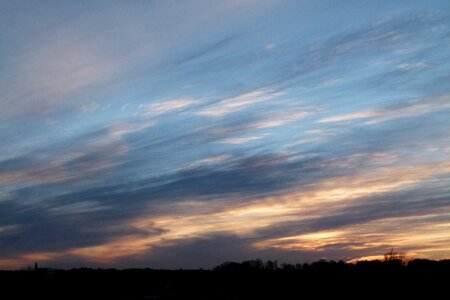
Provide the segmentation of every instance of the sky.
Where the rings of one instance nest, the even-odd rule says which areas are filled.
[[[225,261],[240,261],[259,258],[291,263],[314,261],[320,259],[348,261],[377,258],[392,247],[408,256],[435,259],[450,258],[450,1],[405,1],[246,0],[126,1],[13,1],[0,0],[0,269],[22,268],[37,261],[43,266],[59,268],[92,267],[210,268]]]

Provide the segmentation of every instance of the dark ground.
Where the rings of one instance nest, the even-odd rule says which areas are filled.
[[[133,269],[122,270],[108,269],[87,269],[57,270],[45,269],[13,271],[0,271],[0,299],[317,299],[321,298],[332,299],[337,297],[347,299],[402,299],[412,297],[422,299],[450,299],[450,260],[435,261],[425,260],[415,260],[405,263],[399,260],[363,262],[355,264],[321,261],[310,264],[284,265],[278,266],[277,262],[254,260],[241,263],[225,263],[211,270],[167,270]]]

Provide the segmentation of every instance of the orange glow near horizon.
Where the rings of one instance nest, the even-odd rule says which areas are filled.
[[[230,199],[223,201],[210,202],[206,207],[202,201],[189,201],[163,206],[157,216],[138,218],[129,222],[126,226],[149,234],[125,235],[104,244],[71,249],[58,253],[24,254],[20,259],[27,261],[31,259],[49,261],[62,255],[70,255],[83,258],[94,263],[112,263],[125,257],[136,256],[151,252],[153,246],[163,247],[175,245],[179,242],[221,234],[245,237],[257,237],[257,231],[286,222],[307,220],[329,215],[336,210],[365,197],[399,190],[441,174],[450,173],[450,163],[446,162],[439,164],[420,165],[415,167],[393,168],[383,167],[369,173],[364,173],[328,179],[310,186],[307,190],[300,190],[282,195],[255,199],[244,203]],[[368,256],[378,254],[372,252],[384,248],[395,247],[401,249],[411,248],[420,256],[434,258],[443,258],[449,254],[444,252],[450,248],[450,223],[423,223],[421,228],[410,228],[405,232],[398,232],[395,226],[405,227],[409,221],[413,220],[417,223],[419,219],[430,215],[383,219],[358,225],[322,231],[314,231],[294,236],[283,236],[276,238],[259,240],[252,245],[257,250],[273,248],[292,251],[299,250],[319,251],[337,244],[346,244],[345,250],[366,251]],[[13,265],[10,261],[4,265]],[[156,227],[159,233],[153,232]]]
[[[253,236],[257,230],[267,228],[283,222],[305,220],[327,215],[335,209],[363,197],[392,191],[406,187],[432,176],[436,176],[436,169],[440,169],[442,173],[450,171],[450,163],[438,165],[422,165],[415,168],[383,168],[374,173],[366,174],[360,174],[327,180],[315,185],[308,191],[298,191],[279,196],[269,197],[254,200],[244,204],[237,201],[229,203],[211,203],[209,207],[205,207],[203,202],[197,201],[188,201],[168,206],[167,212],[151,218],[143,217],[132,221],[128,226],[149,232],[149,237],[135,236],[126,236],[107,244],[72,250],[71,253],[82,256],[95,261],[114,260],[127,255],[136,255],[150,251],[152,246],[166,246],[175,244],[179,241],[205,237],[215,234],[226,234],[240,236]],[[439,224],[442,228],[437,228],[432,224],[425,229],[412,235],[408,238],[399,239],[402,235],[398,234],[393,237],[389,236],[385,239],[378,235],[375,229],[380,225],[379,221],[356,227],[365,228],[368,233],[360,232],[356,233],[350,229],[308,233],[298,239],[305,244],[301,249],[317,250],[325,246],[343,242],[354,242],[363,237],[367,249],[384,245],[394,245],[401,247],[432,241],[433,234],[445,238],[445,232],[450,232],[443,224]],[[271,245],[269,241],[262,241],[253,245],[260,249],[275,247],[292,250],[298,248],[294,237],[281,237],[284,246]],[[153,228],[162,229],[162,233],[155,235],[151,233]],[[362,246],[354,246],[355,251]],[[349,238],[345,236],[353,236],[356,238]]]

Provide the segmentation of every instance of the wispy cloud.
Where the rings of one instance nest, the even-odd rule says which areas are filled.
[[[0,236],[4,236],[12,234],[14,234],[20,231],[21,226],[19,225],[7,225],[5,226],[0,226]]]
[[[204,257],[191,257],[197,247],[206,247],[217,262],[267,254],[267,259],[286,258],[301,261],[333,255],[333,259],[373,256],[387,245],[404,248],[400,250],[438,258],[448,255],[449,165],[450,144],[447,131],[450,126],[448,28],[449,19],[442,3],[403,4],[393,0],[377,7],[340,3],[334,5],[362,18],[347,18],[302,2],[225,1],[212,7],[201,0],[174,5],[171,1],[147,1],[137,4],[124,3],[81,5],[75,1],[54,7],[49,4],[17,4],[0,12],[0,20],[9,26],[0,26],[2,80],[0,84],[0,266],[19,266],[39,259],[56,266],[71,260],[75,265],[117,264],[142,259],[141,266],[160,259],[160,267],[179,267],[172,261],[190,261],[192,267],[204,267]],[[346,23],[338,32],[334,25]],[[317,14],[327,21],[318,23]],[[207,9],[203,15],[194,12]]]
[[[224,202],[214,202],[207,206],[200,199],[167,205],[159,211],[158,216],[141,216],[127,225],[148,233],[148,235],[127,235],[105,244],[71,250],[70,253],[81,256],[93,261],[101,261],[109,263],[130,255],[138,255],[151,251],[154,246],[170,247],[184,240],[210,236],[216,234],[224,234],[251,237],[264,237],[264,231],[278,225],[289,224],[289,222],[310,222],[338,212],[344,207],[363,199],[376,195],[387,194],[412,186],[437,175],[435,171],[438,166],[441,174],[447,174],[450,170],[450,166],[447,162],[435,165],[422,165],[412,168],[381,168],[376,171],[329,179],[317,183],[305,191],[300,190],[285,194],[253,199],[244,204],[232,198]],[[345,243],[345,248],[351,250],[361,247],[378,251],[380,245],[409,245],[423,241],[428,241],[431,237],[429,233],[416,238],[411,237],[409,241],[400,242],[393,237],[385,240],[375,233],[380,232],[377,224],[388,224],[389,219],[382,217],[367,223],[362,227],[353,225],[342,228],[326,230],[315,230],[309,225],[302,234],[271,239],[264,239],[252,245],[256,248],[275,248],[287,250],[307,250],[322,251],[327,248],[340,247]],[[439,230],[433,231],[436,236],[445,236],[446,228],[442,225]],[[396,218],[400,222],[408,223],[409,216]],[[155,227],[161,229],[158,234],[153,233]],[[357,237],[368,236],[362,240]]]
[[[49,212],[57,214],[65,215],[69,215],[85,213],[91,213],[96,212],[102,210],[108,209],[108,207],[102,205],[96,201],[81,201],[75,203],[59,206],[49,209]]]
[[[176,99],[178,100],[164,101],[166,102],[153,103],[147,106],[146,106],[144,114],[150,116],[157,116],[171,112],[178,111],[180,111],[196,103],[197,102],[191,99]]]
[[[411,258],[417,257],[424,258],[446,258],[445,254],[450,248],[448,244],[450,241],[450,237],[447,233],[449,229],[449,223],[436,224],[433,220],[440,215],[450,221],[450,216],[447,211],[440,214],[434,213],[428,213],[407,217],[384,218],[362,224],[347,226],[334,230],[327,230],[310,233],[267,240],[260,242],[254,244],[255,248],[273,248],[291,251],[307,250],[323,252],[331,248],[357,252],[365,250],[366,256],[362,258],[370,259],[375,259],[380,257],[375,255],[390,247],[396,247],[403,250]],[[417,225],[412,228],[413,223]],[[358,257],[353,260],[362,259]]]
[[[320,119],[318,123],[324,123],[347,122],[362,119],[366,119],[365,124],[375,124],[389,121],[404,118],[415,117],[437,111],[446,110],[450,108],[450,95],[443,95],[443,96],[411,102],[395,105],[382,109],[361,111],[353,113],[334,116]]]
[[[258,121],[251,125],[252,128],[259,129],[270,128],[275,127],[282,126],[291,122],[294,122],[302,119],[313,114],[312,112],[302,111],[288,111],[286,112],[278,113],[274,113],[274,116]]]
[[[219,164],[222,163],[227,162],[233,159],[233,156],[229,155],[217,155],[215,156],[214,156],[202,159],[186,164],[186,168],[192,168],[201,167]]]
[[[221,117],[231,113],[239,111],[249,106],[258,104],[266,101],[271,100],[281,95],[282,94],[269,90],[258,90],[246,93],[231,98],[227,98],[207,109],[203,110],[197,114],[210,117]]]
[[[266,44],[264,47],[265,50],[269,51],[273,50],[276,46],[276,44],[274,43],[269,43],[270,44]]]
[[[319,120],[320,123],[344,122],[362,119],[366,119],[378,116],[379,115],[377,112],[373,111],[361,111],[363,112],[358,112],[354,113],[339,115],[331,117],[325,118]]]
[[[264,138],[264,136],[250,136],[246,137],[230,138],[228,138],[220,141],[217,143],[230,144],[234,144],[239,145],[237,144],[242,144],[257,140]]]

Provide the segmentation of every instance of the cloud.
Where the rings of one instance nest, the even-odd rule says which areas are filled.
[[[236,161],[234,158],[230,169],[223,168],[222,164],[229,163],[227,158],[210,158],[214,163],[178,174],[170,179],[159,178],[160,184],[141,185],[138,190],[129,190],[130,184],[121,186],[98,188],[82,193],[68,194],[57,197],[51,202],[42,202],[48,212],[64,212],[65,219],[61,220],[47,217],[47,221],[24,216],[30,225],[24,224],[25,229],[43,230],[48,227],[47,235],[50,243],[35,250],[49,254],[58,253],[93,263],[110,264],[123,260],[132,255],[139,256],[151,255],[153,249],[163,248],[171,249],[189,241],[217,236],[235,236],[253,241],[246,243],[262,250],[272,248],[290,252],[298,241],[294,238],[283,240],[282,247],[276,246],[279,240],[294,232],[289,224],[293,221],[297,230],[303,228],[302,238],[319,235],[316,246],[304,244],[302,250],[321,249],[332,252],[339,249],[352,253],[351,247],[362,247],[356,239],[345,238],[345,232],[339,235],[320,235],[329,230],[335,233],[340,231],[347,218],[341,215],[332,221],[332,216],[347,208],[350,216],[356,216],[351,207],[367,199],[367,203],[358,210],[371,207],[366,204],[374,204],[372,197],[409,189],[437,176],[450,173],[450,168],[446,162],[419,165],[412,167],[396,167],[394,162],[383,159],[378,155],[363,155],[360,160],[370,169],[362,169],[358,174],[352,174],[354,166],[348,163],[337,164],[333,161],[292,159],[288,156],[276,155]],[[429,202],[421,200],[422,206],[412,211],[423,213],[437,205],[436,201]],[[356,220],[367,224],[371,216],[382,219],[386,214],[378,216],[369,210]],[[79,219],[74,216],[85,215],[81,226],[73,227],[66,221]],[[100,204],[110,206],[108,210],[98,210],[91,217],[88,210]],[[76,205],[74,199],[83,199],[83,195],[97,199],[93,203],[85,200]],[[121,199],[129,199],[127,211],[117,205]],[[334,175],[320,172],[326,166],[336,169]],[[63,234],[74,238],[55,243]],[[20,239],[16,236],[15,241],[31,237],[27,234],[23,234]],[[399,218],[412,212],[399,211]],[[393,208],[383,208],[381,212],[389,213]],[[114,230],[106,233],[101,231],[110,227]],[[214,193],[222,196],[212,201]],[[367,247],[369,252],[379,248]],[[283,234],[282,237],[270,237],[277,234]],[[348,162],[354,162],[354,158],[348,158]],[[289,191],[296,182],[295,190]],[[121,230],[113,229],[120,224]],[[149,202],[149,194],[154,200]],[[4,212],[13,210],[4,208]],[[46,257],[57,259],[51,255]],[[98,222],[103,224],[100,229]]]
[[[193,200],[170,204],[159,204],[158,214],[147,216],[143,215],[127,224],[138,232],[151,232],[147,235],[125,235],[108,243],[71,250],[71,254],[78,255],[94,261],[112,262],[123,257],[151,252],[153,247],[172,247],[183,241],[220,234],[250,238],[259,237],[263,240],[255,243],[253,247],[260,248],[279,247],[286,250],[322,250],[344,245],[349,249],[361,247],[361,240],[349,238],[351,235],[340,226],[336,229],[325,230],[321,229],[315,230],[311,223],[306,228],[307,232],[300,235],[264,240],[264,230],[271,230],[278,225],[284,226],[290,222],[313,222],[326,218],[342,208],[374,195],[388,195],[393,192],[402,190],[439,175],[434,170],[439,169],[441,174],[450,174],[450,167],[446,162],[438,165],[422,165],[412,168],[381,168],[377,171],[320,180],[307,188],[279,195],[251,199],[245,203],[232,198],[225,201],[209,202],[207,207],[202,200]],[[362,218],[368,233],[372,231],[379,232],[371,227],[371,220]],[[383,215],[372,222],[383,222]],[[376,247],[367,241],[367,248]],[[154,234],[154,228],[160,228],[158,234]],[[423,213],[423,208],[414,211]],[[382,246],[391,243],[387,240]],[[351,227],[352,230],[362,227]]]
[[[276,46],[276,44],[274,43],[269,43],[270,44],[266,44],[264,47],[265,50],[269,51],[273,50]]]
[[[353,113],[334,116],[320,119],[318,123],[328,123],[345,122],[362,119],[366,119],[365,124],[375,124],[405,118],[415,117],[431,113],[435,111],[450,110],[450,96],[447,94],[442,96],[424,99],[419,101],[414,101],[393,105],[382,109],[362,111]]]
[[[213,105],[209,108],[201,111],[197,114],[210,117],[221,117],[231,113],[239,111],[251,105],[255,105],[263,102],[271,100],[281,95],[282,94],[269,90],[257,90],[255,91],[249,92],[233,97],[220,100],[218,104]]]
[[[195,161],[190,163],[186,164],[185,168],[189,169],[194,168],[202,167],[211,165],[215,165],[230,161],[234,158],[230,155],[225,155],[219,155],[213,156]]]
[[[312,112],[300,111],[286,111],[288,112],[274,113],[275,117],[269,117],[266,119],[262,119],[261,121],[257,121],[253,124],[249,126],[252,128],[258,129],[271,128],[281,126],[282,126],[288,123],[297,121],[302,119],[313,114]]]
[[[442,217],[445,214],[432,214],[426,213],[412,216],[406,216],[390,218],[382,218],[360,224],[341,227],[339,230],[324,230],[309,234],[304,234],[273,239],[259,242],[254,245],[257,248],[265,248],[270,247],[292,251],[305,250],[325,252],[330,248],[336,248],[349,251],[365,251],[366,257],[377,258],[377,254],[391,247],[403,250],[409,258],[419,257],[423,258],[442,259],[446,258],[446,253],[449,249],[450,236],[448,234],[448,223],[437,223],[434,219],[438,216]],[[450,216],[446,214],[446,221],[450,220]]]
[[[320,123],[344,122],[356,120],[361,119],[366,119],[374,117],[378,115],[380,115],[374,111],[361,111],[363,112],[359,112],[348,114],[340,115],[332,117],[324,118],[319,120]]]
[[[100,205],[97,201],[80,201],[75,203],[54,207],[47,210],[51,213],[59,214],[63,215],[66,214],[70,214],[91,213],[96,212],[100,210],[104,210],[109,208],[108,207]]]
[[[21,211],[23,207],[0,209],[9,215],[8,222],[24,224],[24,220],[34,220],[25,226],[29,233],[10,237],[8,244],[13,245],[29,240],[33,241],[32,233],[47,231],[47,244],[35,249],[28,245],[27,250],[63,252],[82,261],[112,263],[126,259],[127,254],[150,255],[152,247],[175,247],[190,240],[218,235],[230,235],[248,238],[261,237],[251,243],[271,238],[279,223],[285,236],[292,232],[285,222],[300,222],[311,233],[339,226],[348,219],[341,214],[336,220],[327,219],[341,208],[373,195],[390,193],[420,184],[436,175],[448,173],[448,165],[436,162],[427,164],[413,156],[405,157],[396,143],[412,149],[401,137],[414,123],[403,123],[393,127],[368,130],[357,128],[344,135],[336,136],[334,140],[317,145],[315,151],[297,153],[290,155],[276,153],[269,155],[244,156],[235,152],[232,159],[212,156],[195,169],[180,170],[163,175],[115,181],[98,182],[95,187],[82,185],[74,188],[63,182],[55,182],[47,187],[43,184],[33,188],[14,190],[7,199],[22,199],[22,205],[41,198],[42,208],[36,205],[32,216],[12,213]],[[426,144],[432,138],[436,147],[440,148],[434,129],[442,125],[442,120],[436,119],[421,130],[408,135],[409,143],[419,140]],[[71,212],[66,208],[77,207],[76,202],[92,201],[109,209],[96,211],[95,214]],[[101,153],[109,153],[112,145],[101,140],[103,136],[109,137],[108,131],[102,131],[89,137],[87,144],[93,143]],[[77,166],[83,162],[96,161],[100,156],[88,156],[78,161],[67,151],[65,162]],[[330,222],[322,227],[307,222],[309,218],[317,217]],[[370,215],[376,216],[376,206],[370,214],[364,214],[358,222],[370,221]],[[58,207],[66,211],[64,221],[56,219]],[[123,229],[106,232],[98,229],[119,226]],[[146,220],[152,219],[154,223],[134,224],[139,219]],[[17,161],[10,161],[3,166],[21,166]],[[240,229],[244,221],[253,224],[245,230]],[[402,162],[402,158],[417,165],[409,167]],[[64,241],[57,241],[63,237],[63,232],[72,239]],[[72,222],[81,222],[85,225],[72,228]],[[25,158],[22,162],[22,168],[27,168],[29,164]],[[35,214],[41,215],[49,220],[36,219]],[[11,253],[12,248],[5,248],[3,254]],[[127,208],[123,209],[123,199],[127,199]],[[176,136],[173,141],[187,141]],[[381,149],[392,152],[373,153]],[[127,243],[132,247],[118,246],[122,243]],[[330,252],[334,249],[331,245],[325,248]],[[435,198],[429,205],[438,205]],[[426,211],[430,206],[423,206],[421,211]],[[391,206],[381,211],[393,211]],[[431,138],[427,130],[435,133]],[[302,192],[289,192],[298,188]],[[437,188],[436,193],[442,192],[442,188]],[[161,235],[166,242],[160,243]],[[111,253],[117,246],[118,252]],[[354,147],[354,143],[363,146]]]
[[[14,234],[20,231],[21,226],[19,225],[7,225],[5,226],[0,226],[0,236],[11,235],[9,234]]]
[[[99,143],[110,143],[121,140],[125,136],[131,133],[137,132],[153,127],[156,123],[155,119],[149,118],[146,118],[138,120],[116,122],[112,124],[106,126],[107,134],[103,138],[99,139]]]
[[[7,78],[0,86],[3,91],[0,116],[10,119],[16,116],[58,116],[64,113],[82,111],[94,102],[94,106],[104,104],[105,100],[116,96],[120,88],[134,89],[137,80],[141,80],[156,72],[160,75],[162,69],[169,67],[180,57],[192,57],[192,52],[202,56],[226,43],[226,39],[219,38],[223,43],[211,41],[213,36],[220,36],[224,22],[212,23],[213,19],[239,21],[238,16],[245,12],[257,15],[269,9],[266,5],[261,5],[255,2],[249,2],[242,11],[242,5],[221,4],[209,9],[209,13],[205,15],[195,15],[195,11],[204,6],[204,1],[194,1],[188,4],[176,5],[168,3],[142,3],[138,5],[132,5],[116,3],[105,8],[102,4],[92,3],[86,6],[75,3],[55,7],[59,14],[48,14],[47,5],[39,6],[32,6],[30,10],[24,9],[20,3],[15,10],[2,12],[2,16],[10,26],[3,31],[10,42],[8,47],[4,47]],[[182,28],[166,21],[172,17],[183,24]],[[19,19],[24,20],[19,26],[14,21]],[[149,30],[149,28],[162,28],[163,30]],[[195,36],[194,40],[186,38],[190,36]],[[119,42],[117,36],[123,38]],[[30,15],[31,10],[36,14]]]
[[[32,148],[25,153],[6,160],[0,161],[0,182],[6,185],[29,186],[37,186],[51,184],[61,184],[99,182],[117,167],[121,163],[121,159],[125,158],[129,150],[129,145],[122,140],[125,134],[151,126],[148,121],[138,124],[114,124],[105,128],[95,129],[91,132],[82,134],[72,138],[70,141],[64,140],[56,146],[51,144],[38,147]]]
[[[72,107],[72,109],[85,109],[86,105],[92,103],[92,99],[85,98],[85,93],[96,89],[112,80],[127,68],[123,60],[118,60],[109,52],[104,50],[100,41],[82,32],[73,23],[73,28],[66,26],[58,30],[53,30],[45,33],[41,31],[41,42],[31,47],[33,51],[22,49],[24,53],[21,63],[17,65],[15,71],[9,81],[9,85],[4,86],[5,92],[2,108],[2,118],[25,114],[38,115],[47,114],[54,111],[58,107]],[[79,99],[75,102],[70,102],[75,96]],[[22,88],[16,88],[19,84]]]
[[[420,62],[416,62],[418,63],[405,63],[398,65],[398,68],[405,71],[418,70],[428,67],[428,65],[424,63]]]
[[[220,141],[219,142],[219,143],[228,144],[233,144],[237,145],[238,144],[242,144],[257,140],[264,138],[264,136],[247,136],[249,137],[231,138],[224,139]]]
[[[145,110],[146,110],[145,115],[152,116],[157,116],[171,112],[175,111],[179,111],[184,109],[187,107],[196,103],[194,100],[188,99],[176,99],[178,100],[174,100],[156,103],[151,104],[147,106]]]
[[[3,17],[24,21],[24,28],[36,23],[35,37],[5,50],[13,55],[4,61],[7,71],[2,87],[0,166],[0,264],[11,266],[41,260],[56,266],[147,264],[180,267],[189,255],[198,254],[185,265],[203,266],[201,253],[208,257],[206,264],[217,264],[223,260],[261,257],[305,260],[325,257],[350,258],[373,255],[395,245],[412,252],[439,258],[448,248],[447,229],[449,155],[447,58],[443,41],[448,39],[447,19],[434,15],[400,15],[360,27],[355,23],[339,33],[319,28],[313,37],[283,16],[282,25],[272,23],[278,11],[263,9],[271,18],[263,18],[247,3],[221,4],[201,16],[195,13],[205,5],[203,0],[180,6],[157,2],[128,6],[114,4],[105,9],[80,10],[76,3],[67,7],[71,17],[59,13],[57,20],[50,16],[23,18],[13,12]],[[263,19],[274,34],[259,26],[246,26]],[[393,227],[398,226],[413,234],[408,238]],[[23,38],[21,30],[6,35]],[[172,99],[151,102],[142,99]],[[433,245],[416,247],[415,243]]]

